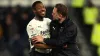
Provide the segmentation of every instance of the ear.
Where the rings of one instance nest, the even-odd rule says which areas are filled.
[[[34,9],[31,10],[35,13],[36,13],[36,10]]]

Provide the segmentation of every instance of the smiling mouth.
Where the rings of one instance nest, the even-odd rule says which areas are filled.
[[[45,12],[41,12],[41,14],[45,14]]]

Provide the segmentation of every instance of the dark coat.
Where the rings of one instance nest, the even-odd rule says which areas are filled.
[[[69,19],[64,20],[61,24],[57,21],[52,21],[50,25],[50,32],[51,36],[49,40],[49,38],[45,39],[44,38],[44,42],[48,45],[54,46],[57,48],[53,48],[52,51],[52,56],[79,56],[79,51],[78,47],[76,43],[77,29],[77,28],[73,22]],[[67,47],[63,47],[66,45],[67,45]]]

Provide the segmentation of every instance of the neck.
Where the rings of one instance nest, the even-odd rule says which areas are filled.
[[[58,22],[61,23],[67,18],[65,17],[61,18],[62,19]]]
[[[35,16],[36,18],[36,20],[43,21],[43,17],[39,16]]]

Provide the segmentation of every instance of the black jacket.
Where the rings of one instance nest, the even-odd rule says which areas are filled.
[[[65,20],[60,24],[58,21],[52,21],[50,25],[50,34],[51,36],[49,40],[49,38],[44,40],[44,42],[48,45],[55,46],[57,47],[52,50],[53,55],[51,56],[78,56],[78,48],[76,44],[77,28],[74,24],[70,19],[67,19]],[[67,45],[67,48],[62,47],[64,46]]]

